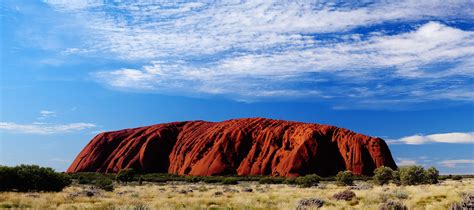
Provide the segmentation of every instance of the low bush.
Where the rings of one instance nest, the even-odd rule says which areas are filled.
[[[434,167],[429,167],[425,172],[426,179],[425,182],[429,184],[434,184],[438,183],[439,171]]]
[[[283,184],[293,185],[298,183],[296,183],[296,178],[287,178],[283,181]]]
[[[391,179],[392,181],[393,177],[393,171],[392,169],[388,167],[383,166],[374,170],[374,174],[373,179],[375,184],[381,185],[388,184]]]
[[[392,182],[397,185],[401,185],[400,176],[400,174],[398,170],[394,170],[396,171],[393,171],[392,176]]]
[[[78,184],[93,184],[94,181],[100,179],[107,179],[111,180],[111,181],[115,179],[115,174],[98,173],[94,172],[77,172],[79,173],[71,174],[70,173],[70,177],[73,179],[77,180]]]
[[[222,183],[225,178],[226,177],[218,176],[201,176],[203,177],[199,177],[201,181],[205,182],[206,183]]]
[[[394,191],[393,194],[394,197],[400,199],[405,200],[403,199],[407,199],[409,198],[409,194],[406,192],[399,189],[398,189]]]
[[[296,178],[295,181],[295,183],[301,187],[308,187],[317,186],[321,179],[318,175],[314,174],[310,174],[310,175],[301,176]]]
[[[323,206],[325,202],[324,200],[317,198],[311,198],[307,199],[303,199],[298,202],[296,210],[304,210],[310,208],[310,209],[315,208],[319,208]]]
[[[197,176],[186,176],[184,180],[185,181],[191,183],[196,183],[201,181],[201,178]]]
[[[351,171],[340,171],[336,176],[336,182],[338,185],[345,186],[349,186],[353,185],[354,176]]]
[[[436,168],[432,167],[431,167],[426,170],[421,166],[405,166],[400,168],[399,167],[398,173],[399,171],[400,180],[401,184],[406,185],[432,184],[434,184],[438,183],[439,173],[439,172]]]
[[[390,200],[380,205],[378,209],[381,210],[407,210],[407,207],[402,203],[398,201]]]
[[[149,173],[147,174],[142,174],[141,176],[143,180],[143,181],[152,182],[157,182],[162,183],[160,182],[175,181],[187,181],[190,179],[196,178],[195,179],[196,181],[194,182],[198,182],[200,181],[199,177],[191,176],[182,176],[174,174],[160,173]]]
[[[337,200],[342,200],[349,201],[353,199],[356,195],[353,191],[348,190],[344,190],[346,191],[339,192],[333,195],[333,198]]]
[[[259,184],[282,184],[286,179],[282,177],[264,177],[258,180]]]
[[[60,191],[67,186],[71,184],[71,179],[69,175],[63,173],[59,173],[55,172],[52,168],[40,167],[36,165],[21,165],[13,167],[4,166],[0,166],[0,191],[18,191],[22,192],[33,191]]]
[[[463,177],[459,175],[455,175],[450,178],[453,180],[461,180],[462,178]]]
[[[225,185],[234,185],[238,184],[239,179],[234,177],[226,177],[228,178],[224,178],[221,183]]]
[[[406,185],[413,185],[424,184],[426,181],[426,174],[424,168],[421,166],[405,166],[400,168],[399,167],[399,171],[401,184]]]
[[[109,179],[101,178],[102,179],[98,179],[93,182],[93,185],[98,188],[102,189],[106,191],[113,191],[114,189],[113,181]]]
[[[123,169],[118,172],[116,176],[116,181],[125,183],[126,185],[129,182],[133,181],[133,180],[135,176],[135,170],[132,168],[126,168],[128,169]]]

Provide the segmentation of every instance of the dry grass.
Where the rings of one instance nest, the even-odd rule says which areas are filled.
[[[153,184],[146,184],[142,186],[117,186],[113,192],[106,192],[102,191],[97,195],[89,197],[84,195],[74,196],[74,192],[83,192],[87,186],[72,186],[59,193],[24,193],[6,192],[0,193],[0,207],[10,207],[44,209],[81,209],[88,208],[101,209],[105,208],[138,209],[222,209],[230,208],[237,209],[295,209],[298,201],[304,198],[320,198],[326,201],[322,209],[377,209],[380,204],[388,200],[398,200],[402,202],[410,209],[447,209],[451,203],[459,201],[463,193],[474,193],[474,179],[465,179],[461,181],[454,181],[448,180],[436,185],[406,186],[389,185],[385,186],[372,186],[366,182],[360,182],[355,184],[369,186],[369,189],[353,190],[357,197],[351,201],[336,201],[331,195],[349,188],[339,186],[326,182],[321,183],[319,187],[303,188],[287,185],[261,185],[250,182],[227,186],[199,183],[195,184],[183,183],[168,183],[163,185]],[[241,192],[245,188],[252,188],[254,192]],[[216,192],[223,192],[222,195],[215,195]],[[233,192],[227,189],[239,190]],[[186,191],[185,195],[182,191]]]

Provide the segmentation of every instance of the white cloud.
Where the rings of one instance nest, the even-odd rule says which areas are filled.
[[[466,68],[461,71],[448,68],[434,73],[420,68],[427,65],[453,60],[469,60],[466,55],[474,55],[473,33],[459,30],[436,22],[430,22],[411,32],[392,36],[385,35],[372,37],[365,41],[325,44],[302,50],[291,50],[277,53],[271,52],[264,54],[250,54],[226,58],[207,66],[197,67],[185,62],[155,62],[140,69],[123,69],[95,74],[104,82],[113,87],[161,91],[194,92],[212,94],[235,94],[242,97],[254,97],[258,98],[274,96],[286,97],[309,96],[317,96],[321,98],[344,97],[363,99],[377,98],[379,103],[383,102],[380,98],[386,95],[401,96],[404,101],[413,100],[423,101],[441,99],[448,99],[470,101],[474,99],[474,95],[470,90],[470,80],[461,81],[456,84],[434,88],[438,83],[447,83],[450,79],[461,75],[468,77],[474,73],[474,68]],[[317,87],[309,89],[291,89],[287,87],[302,81]],[[386,84],[397,79],[415,80],[415,82],[400,84]],[[351,86],[347,88],[317,85],[324,82],[330,82],[340,86]],[[314,81],[309,79],[308,74],[316,74]],[[376,87],[369,87],[373,83],[377,83]],[[400,103],[399,100],[391,103]]]
[[[454,168],[462,166],[466,166],[466,165],[470,167],[474,167],[474,159],[457,159],[455,160],[446,160],[439,162],[439,164],[445,167],[452,168]]]
[[[416,165],[418,164],[416,160],[408,158],[397,158],[397,165],[400,166]]]
[[[418,144],[435,143],[456,143],[473,144],[474,142],[474,132],[460,133],[462,132],[454,132],[452,133],[433,134],[429,135],[416,135],[404,137],[398,140],[392,141],[390,142],[393,143],[400,143],[418,145]]]
[[[207,4],[194,2],[188,3],[158,4],[139,3],[106,5],[94,0],[91,5],[58,0],[49,0],[50,4],[59,10],[76,15],[91,32],[84,47],[66,49],[65,52],[101,52],[127,60],[150,62],[135,69],[126,68],[94,73],[101,83],[124,90],[148,91],[189,95],[210,94],[232,95],[236,100],[255,100],[271,97],[301,97],[350,101],[350,105],[387,107],[395,104],[423,102],[437,100],[474,101],[471,83],[474,73],[474,32],[461,30],[440,22],[426,21],[432,19],[462,19],[470,16],[469,1],[453,1],[447,4],[443,1],[409,1],[372,3],[367,6],[308,3],[256,2]],[[368,27],[387,22],[391,23],[405,21],[420,21],[425,23],[402,30],[397,35],[374,29],[372,33],[360,34],[349,30],[360,27]]]
[[[56,117],[56,113],[54,111],[42,110],[39,112],[40,116],[41,117],[36,118],[39,120],[43,120],[47,118],[54,117]]]
[[[356,27],[382,23],[386,21],[417,20],[429,17],[447,18],[452,16],[454,10],[457,17],[469,17],[469,9],[465,7],[468,1],[456,1],[446,4],[442,1],[406,1],[394,3],[380,3],[372,4],[366,7],[340,7],[329,4],[285,2],[255,2],[206,4],[193,2],[168,4],[124,3],[113,5],[94,2],[88,6],[82,6],[66,1],[48,1],[53,7],[72,13],[85,20],[84,25],[94,30],[90,45],[95,49],[100,49],[114,53],[124,58],[135,59],[147,58],[152,59],[163,56],[204,55],[231,50],[253,51],[276,47],[291,48],[311,47],[318,44],[310,34],[325,33],[346,31]],[[431,32],[427,29],[425,35]]]
[[[12,122],[0,122],[0,131],[6,131],[18,133],[42,134],[51,134],[66,133],[75,131],[79,131],[87,129],[96,127],[97,126],[91,123],[80,123],[58,124],[37,123],[27,124],[19,124]]]

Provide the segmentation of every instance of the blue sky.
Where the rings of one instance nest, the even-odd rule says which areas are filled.
[[[63,171],[91,138],[99,132],[180,120],[200,120],[219,121],[231,118],[262,117],[335,125],[368,135],[381,137],[388,141],[393,155],[399,165],[416,164],[438,167],[442,173],[474,173],[474,4],[469,1],[427,1],[371,2],[360,4],[324,3],[305,1],[300,3],[220,1],[166,3],[159,1],[122,1],[77,0],[19,1],[0,1],[1,21],[0,133],[0,164],[9,165],[27,163],[44,165]]]

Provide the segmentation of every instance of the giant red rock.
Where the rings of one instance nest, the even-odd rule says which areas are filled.
[[[71,173],[82,172],[116,172],[125,168],[133,168],[137,171],[145,173],[170,173],[184,175],[209,176],[216,175],[261,175],[284,176],[290,177],[308,174],[317,174],[321,176],[329,176],[343,170],[349,170],[356,174],[371,175],[374,169],[381,166],[386,166],[396,169],[396,165],[388,147],[384,140],[355,133],[346,129],[325,125],[258,118],[248,118],[246,119],[237,119],[220,122],[192,121],[169,123],[102,133],[94,137],[80,153],[76,158],[67,171]]]

